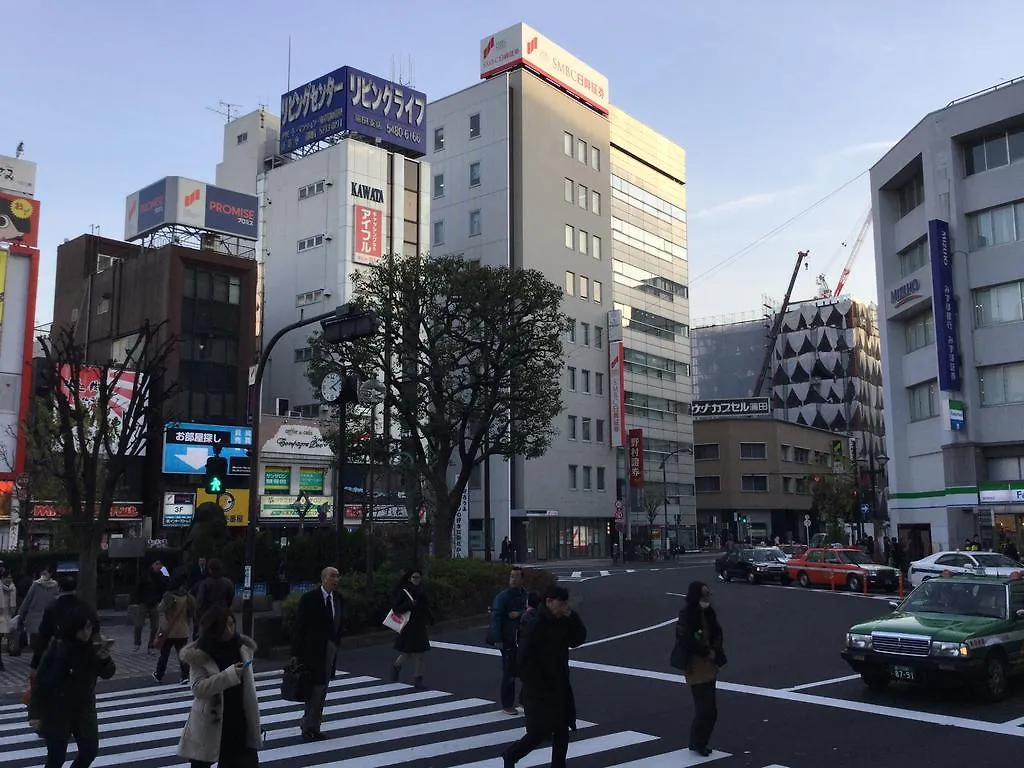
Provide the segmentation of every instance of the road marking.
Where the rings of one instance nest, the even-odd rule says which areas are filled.
[[[611,572],[607,570],[601,570],[600,572],[600,576],[605,577],[610,576]]]
[[[793,692],[847,681],[860,679],[860,674],[852,674],[845,676],[793,686],[782,690]]]
[[[570,578],[582,578],[582,571],[573,571],[570,576]]]
[[[625,573],[634,573],[636,572],[635,569],[626,569]]]
[[[731,756],[731,754],[715,750],[708,756],[701,756],[687,748],[652,756],[614,765],[608,768],[685,768],[700,765]],[[779,765],[774,768],[785,768]]]
[[[1024,724],[1024,717],[1018,717],[1018,718],[1006,722],[1002,724],[1006,726],[1019,727]]]
[[[835,709],[936,725],[943,725],[973,731],[1006,735],[1024,738],[1024,729],[994,722],[900,708],[822,696],[794,691],[720,681],[716,684],[719,690]],[[596,663],[570,659],[570,667],[591,671],[648,679],[677,684],[685,684],[685,677],[679,674]],[[432,641],[431,647],[462,652],[496,656],[501,654],[498,650],[484,647]]]
[[[570,742],[568,757],[570,759],[654,741],[657,737],[632,731],[624,732]],[[537,750],[521,760],[516,764],[521,768],[536,768],[551,762],[551,748]],[[495,757],[455,766],[453,768],[492,768],[495,762]]]
[[[584,648],[617,640],[658,629],[677,623],[677,619],[675,618],[653,625],[639,629],[617,635],[599,639],[585,643],[578,648]]]

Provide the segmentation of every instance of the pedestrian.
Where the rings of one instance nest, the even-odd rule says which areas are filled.
[[[343,600],[336,592],[339,579],[338,569],[326,566],[321,573],[321,584],[316,588],[302,595],[297,606],[293,631],[292,658],[307,671],[310,677],[310,688],[300,723],[301,736],[305,741],[321,740],[326,738],[320,729],[328,687],[335,674],[337,654],[343,627]]]
[[[27,632],[30,647],[34,649],[37,645],[39,628],[46,609],[51,605],[58,595],[59,589],[58,583],[52,578],[50,569],[44,568],[40,573],[39,578],[32,582],[18,611],[13,630]]]
[[[145,575],[141,578],[136,588],[136,611],[134,625],[134,645],[135,651],[140,651],[141,645],[142,630],[148,619],[150,629],[147,650],[151,655],[154,651],[159,621],[159,613],[158,606],[167,588],[168,580],[163,571],[163,566],[161,560],[155,560],[151,564]]]
[[[544,592],[542,604],[525,619],[520,628],[519,639],[518,666],[523,685],[522,700],[525,711],[526,734],[506,749],[502,756],[504,768],[510,768],[549,738],[552,742],[551,768],[565,768],[570,731],[576,731],[576,710],[569,669],[569,650],[583,644],[586,639],[586,629],[580,617],[569,607],[569,593],[564,587],[553,585]]]
[[[505,536],[501,542],[500,553],[500,559],[502,563],[511,564],[512,559],[511,552],[511,543],[508,536]]]
[[[691,725],[689,745],[690,750],[702,756],[709,756],[712,751],[708,746],[717,718],[716,685],[718,671],[726,662],[722,630],[711,604],[711,590],[704,582],[694,581],[688,587],[685,607],[680,611],[676,627],[676,639],[671,660],[672,666],[684,671],[686,682],[690,687],[694,703],[694,714]]]
[[[207,575],[207,558],[199,557],[196,562],[189,565],[187,569],[188,573],[189,589],[191,593],[194,597],[198,597],[198,592],[199,586],[202,581]]]
[[[517,674],[517,639],[523,615],[527,608],[528,593],[523,584],[523,569],[515,567],[509,573],[508,586],[495,597],[491,609],[487,641],[500,651],[502,668],[500,690],[500,700],[503,711],[511,716],[520,714],[515,706],[515,681]]]
[[[6,643],[8,654],[11,654],[17,641],[16,633],[12,631],[12,619],[16,615],[17,597],[17,592],[11,573],[5,570],[0,578],[0,671],[4,670],[2,656],[3,650],[2,645]]]
[[[99,634],[95,612],[83,602],[78,602],[67,611],[59,627],[59,634],[44,654],[38,669],[29,704],[30,723],[45,741],[47,753],[45,768],[60,768],[64,765],[71,737],[76,741],[77,753],[70,768],[88,768],[98,755],[99,737],[95,689],[97,678],[109,679],[115,674],[115,665],[110,656],[110,643]]]
[[[391,675],[392,682],[398,682],[404,662],[411,657],[414,665],[414,676],[413,683],[416,688],[422,688],[425,662],[424,655],[430,648],[427,625],[435,623],[426,592],[422,585],[422,572],[418,569],[410,569],[403,577],[391,611],[398,614],[410,613],[403,630],[397,636],[393,648],[400,653],[393,663]]]
[[[252,639],[237,632],[235,620],[231,613],[222,606],[213,606],[205,612],[201,621],[199,639],[187,645],[181,653],[182,661],[188,665],[193,698],[189,715],[178,744],[177,755],[191,761],[191,768],[208,768],[216,762],[220,768],[251,768],[259,764],[258,751],[263,743],[257,694],[252,667],[253,658],[257,647]]]
[[[198,627],[206,610],[214,606],[221,606],[230,613],[234,599],[234,586],[231,580],[225,575],[223,563],[218,559],[211,559],[206,564],[206,574],[200,582],[196,593],[197,605],[195,616],[195,628],[193,634],[194,638],[198,637]]]
[[[86,604],[76,595],[77,585],[77,577],[73,574],[64,574],[57,579],[59,593],[50,605],[44,612],[32,647],[33,654],[30,663],[30,668],[34,670],[39,667],[43,655],[49,646],[52,639],[61,635],[61,626],[68,616],[77,608]],[[99,630],[98,624],[94,629]]]
[[[159,605],[160,621],[160,630],[158,634],[158,642],[160,653],[153,676],[155,682],[162,682],[167,666],[171,650],[175,650],[178,660],[180,685],[189,682],[189,668],[182,658],[183,649],[189,639],[189,624],[194,618],[196,607],[196,600],[187,589],[187,576],[183,574],[173,578]]]

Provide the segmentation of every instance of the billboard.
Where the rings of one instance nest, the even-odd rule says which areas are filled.
[[[163,179],[127,197],[125,213],[125,239],[129,241],[142,237],[164,226],[176,224],[256,241],[258,228],[258,202],[255,196],[228,190],[183,177],[174,176]]]
[[[252,429],[248,427],[182,422],[170,422],[165,425],[162,472],[166,474],[203,474],[207,459],[214,455],[215,449],[220,448],[220,455],[228,461],[229,475],[246,477],[250,474],[251,460],[249,454],[252,438]]]
[[[609,86],[607,78],[525,24],[520,23],[480,40],[480,78],[484,79],[522,65],[572,94],[603,114],[608,114],[610,109]]]
[[[953,284],[953,274],[952,253],[948,223],[934,218],[928,224],[928,238],[932,277],[932,298],[938,362],[938,378],[940,391],[959,392],[962,386],[962,376],[959,347],[957,310]]]
[[[384,247],[384,216],[383,211],[359,205],[353,205],[353,227],[354,235],[353,262],[367,264],[375,264],[382,258]]]
[[[16,242],[31,248],[38,248],[39,208],[39,201],[34,199],[0,191],[0,242]]]
[[[611,341],[608,343],[609,357],[610,437],[612,447],[620,447],[625,445],[626,427],[624,373],[624,344],[620,341]]]
[[[204,488],[196,488],[195,503],[197,509],[205,503],[219,504],[224,512],[228,527],[240,528],[248,525],[249,515],[250,497],[248,489],[228,488],[219,496],[208,494]]]
[[[33,196],[35,191],[36,175],[36,163],[26,160],[0,155],[0,190],[12,192],[17,195]]]
[[[381,141],[412,157],[418,157],[426,154],[426,94],[409,87],[345,66],[283,94],[281,100],[280,153],[287,154],[348,130]]]
[[[644,475],[644,461],[643,430],[639,428],[635,428],[628,431],[629,449],[628,457],[629,477],[629,486],[637,488],[642,488],[645,480]]]
[[[77,391],[77,402],[90,411],[96,411],[101,393],[101,382],[105,376],[108,395],[107,407],[109,411],[107,415],[111,445],[116,444],[123,426],[141,377],[136,371],[88,366],[79,367],[76,378],[74,366],[62,364],[57,367],[58,378],[57,385],[69,405],[74,406]],[[143,422],[131,426],[137,432],[131,438],[138,449],[129,455],[143,456],[146,452],[146,443],[141,434],[146,427]],[[98,423],[93,426],[90,438],[95,439]],[[136,413],[142,413],[145,405],[141,403],[137,406]],[[79,439],[76,434],[75,441]]]
[[[770,399],[765,397],[757,398],[741,398],[704,400],[694,401],[691,408],[691,412],[694,417],[705,416],[737,416],[766,415],[771,414]]]

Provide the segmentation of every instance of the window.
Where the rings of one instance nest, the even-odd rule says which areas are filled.
[[[740,442],[740,455],[741,459],[766,459],[767,455],[766,444],[764,443]]]
[[[576,343],[577,337],[576,324],[576,320],[572,318],[569,318],[569,325],[567,335],[570,343]]]
[[[241,132],[236,137],[236,145],[242,145],[248,141],[248,132]]]
[[[668,201],[612,173],[611,179],[612,197],[640,211],[667,223],[678,222],[686,223],[686,212],[679,206],[674,205]]]
[[[469,211],[469,234],[471,237],[480,235],[482,226],[481,213],[480,209]]]
[[[591,212],[595,214],[600,215],[601,211],[601,194],[596,191],[591,191]]]
[[[934,328],[934,320],[932,310],[927,310],[908,319],[904,324],[906,347],[906,352],[908,353],[935,343]]]
[[[794,455],[793,462],[800,464],[810,464],[810,450],[805,448],[796,447],[794,450]]]
[[[445,192],[445,182],[443,173],[433,175],[433,198],[440,198],[444,196]]]
[[[591,147],[590,162],[592,169],[599,171],[601,167],[601,152],[599,148],[593,146]]]
[[[567,434],[569,440],[577,440],[578,436],[577,431],[577,427],[578,417],[574,415],[568,415],[567,420]]]
[[[601,372],[595,372],[595,393],[598,395],[604,395],[604,374]]]
[[[711,493],[719,493],[721,490],[721,481],[720,476],[696,476],[694,487],[696,494]]]
[[[300,240],[297,245],[297,251],[300,252],[306,251],[323,245],[324,241],[324,235],[320,234]]]
[[[602,303],[602,283],[599,281],[593,281],[593,298],[594,302],[598,303]],[[600,344],[595,345],[600,347]]]
[[[589,297],[589,281],[587,277],[581,275],[579,283],[579,297],[584,300],[587,300]]]
[[[122,258],[117,256],[112,256],[104,254],[97,254],[96,261],[96,274],[99,274],[107,270],[112,268],[116,265],[121,263]]]
[[[1012,242],[1021,238],[1024,233],[1024,201],[1014,204],[1008,204],[977,213],[968,215],[968,226],[972,247],[976,249]]]
[[[583,340],[582,342],[584,346],[590,346],[590,331],[591,327],[589,323],[581,323],[581,325]]]
[[[927,239],[922,239],[900,252],[898,255],[901,276],[905,277],[925,266],[928,262]]]
[[[301,307],[316,303],[323,300],[324,293],[324,289],[316,289],[316,290],[304,292],[296,295],[296,307]]]
[[[655,257],[667,261],[671,261],[676,258],[684,260],[688,257],[686,247],[671,240],[657,235],[612,214],[611,221],[612,237],[617,241]]]
[[[588,250],[588,243],[589,237],[587,231],[580,230],[578,240],[580,253],[587,254]]]
[[[576,157],[582,164],[586,165],[587,161],[587,145],[586,141],[580,138],[581,139],[577,139],[576,151]]]
[[[564,228],[564,243],[566,248],[573,249],[575,248],[575,230],[573,226],[567,224]]]
[[[587,208],[588,192],[588,187],[580,183],[577,187],[577,203],[580,208],[585,209]]]
[[[1011,364],[979,368],[979,376],[982,406],[1000,405],[1014,403],[1024,403],[1024,362]]]
[[[434,221],[432,227],[432,245],[442,245],[445,240],[444,220]]]
[[[923,174],[917,174],[909,181],[896,191],[898,210],[898,214],[900,218],[905,216],[920,205],[924,201]]]
[[[974,142],[964,147],[965,175],[971,175],[1019,161],[1024,159],[1024,129],[1018,128],[1012,130],[999,133]]]
[[[696,444],[694,447],[694,461],[718,460],[720,456],[719,444]]]
[[[564,198],[566,202],[572,203],[574,200],[574,184],[573,180],[569,178],[564,178]]]
[[[591,239],[591,253],[592,257],[596,260],[601,260],[601,247],[602,243],[600,237],[595,235]]]
[[[475,187],[481,185],[481,179],[480,162],[472,162],[469,167],[469,187]]]
[[[311,347],[305,346],[307,347],[297,348],[294,351],[294,362],[299,363],[309,362],[312,358],[312,352]]]
[[[469,138],[473,139],[481,137],[481,117],[479,113],[469,115]]]
[[[599,326],[594,326],[594,346],[599,349],[603,348],[603,331],[604,329]],[[595,296],[595,301],[599,300],[597,294],[600,286],[600,282],[594,280],[593,285]]]
[[[592,419],[588,417],[583,417],[582,422],[581,439],[585,442],[591,442],[592,438]]]
[[[228,303],[236,305],[240,303],[241,281],[239,277],[229,277],[228,286]]]
[[[746,474],[741,476],[741,492],[768,492],[768,475],[758,475]]]
[[[583,466],[583,491],[592,491],[592,466]]]
[[[779,457],[780,461],[791,462],[792,460],[792,446],[785,444],[780,444]]]
[[[604,432],[605,434],[605,423],[603,419],[597,419],[595,426],[595,440],[600,443],[603,443],[605,439]],[[596,374],[599,376],[601,374]]]
[[[578,490],[577,480],[578,470],[578,466],[573,464],[568,465],[569,477],[569,490]]]
[[[1022,301],[1022,291],[1024,283],[1014,282],[978,290],[974,292],[975,323],[977,327],[985,327],[1024,320],[1024,301]]]
[[[325,180],[321,180],[299,188],[298,193],[298,199],[301,201],[324,193],[325,189]]]
[[[931,418],[938,415],[936,382],[934,380],[908,388],[909,397],[910,421],[917,421]],[[985,406],[984,381],[983,379],[982,392],[982,404]]]
[[[591,372],[584,368],[581,372],[581,386],[582,392],[586,394],[590,394],[590,376]]]
[[[572,366],[567,366],[568,387],[569,391],[576,391],[577,387],[577,371],[576,367]]]
[[[445,147],[445,130],[443,126],[434,129],[433,146],[433,151],[438,152],[443,151]]]
[[[575,273],[570,271],[565,271],[565,293],[571,296],[575,294]]]
[[[111,302],[109,298],[101,298],[96,305],[96,315],[103,315],[109,313],[111,306]]]
[[[597,491],[601,492],[606,490],[605,467],[596,467],[596,479]]]
[[[574,138],[571,133],[565,132],[564,135],[564,154],[569,157],[573,157]]]

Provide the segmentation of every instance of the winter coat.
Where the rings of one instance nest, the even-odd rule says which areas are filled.
[[[10,621],[17,613],[16,609],[17,601],[17,589],[13,583],[9,585],[0,584],[0,635],[5,635],[11,631]]]
[[[51,578],[45,580],[40,578],[33,581],[18,612],[20,619],[20,627],[24,629],[30,634],[36,634],[42,621],[43,615],[47,608],[51,605],[58,595],[59,589],[58,583]]]
[[[97,649],[91,641],[82,642],[74,638],[63,637],[51,644],[43,656],[37,672],[29,705],[29,719],[41,721],[40,733],[65,734],[73,725],[96,721],[96,699],[95,688],[97,678],[110,679],[116,671],[114,661],[108,656],[102,659],[97,655]]]
[[[430,650],[427,625],[435,623],[426,592],[421,588],[408,585],[398,592],[392,611],[400,614],[409,611],[410,615],[404,630],[396,637],[394,648],[401,653],[422,653]]]
[[[525,587],[510,587],[505,589],[496,596],[491,609],[489,629],[487,639],[490,644],[501,642],[506,650],[514,649],[521,621],[528,606],[528,592]],[[508,615],[513,612],[518,612],[521,616],[514,620]]]
[[[169,591],[165,593],[159,607],[161,627],[168,639],[180,639],[189,637],[189,623],[196,613],[196,601],[184,586],[175,591]],[[183,608],[180,601],[186,601]],[[167,623],[173,618],[173,624]]]
[[[555,618],[545,604],[525,616],[521,624],[517,657],[519,673],[523,688],[521,698],[525,711],[527,729],[550,734],[576,728],[576,710],[569,672],[569,649],[582,645],[586,639],[586,629],[578,614],[574,612],[567,617]]]
[[[224,576],[216,577],[207,575],[199,584],[197,592],[197,606],[195,614],[196,623],[200,621],[205,611],[211,606],[220,605],[230,612],[235,596],[234,586],[230,579]]]
[[[97,631],[99,627],[99,618],[92,609],[73,592],[61,592],[44,612],[32,645],[33,654],[30,664],[31,669],[37,669],[45,652],[53,638],[62,636],[61,626],[63,621],[70,611],[80,606],[84,606],[92,615],[92,622]]]
[[[198,643],[194,642],[185,646],[180,653],[180,660],[190,668],[190,684],[193,696],[191,709],[177,748],[177,755],[184,759],[212,763],[219,761],[222,722],[221,709],[224,691],[236,685],[241,685],[246,724],[246,740],[249,747],[259,750],[262,746],[262,739],[257,694],[251,666],[239,673],[233,665],[221,671],[210,655],[198,647]],[[257,646],[250,637],[242,636],[241,655],[244,662],[252,659]]]
[[[169,579],[164,576],[162,572],[149,569],[147,573],[140,581],[136,588],[136,602],[150,609],[155,608],[159,603],[166,591]]]
[[[292,634],[292,655],[310,673],[310,682],[315,685],[324,685],[335,676],[336,656],[328,659],[328,643],[332,644],[336,650],[341,638],[344,624],[344,603],[340,594],[333,593],[334,609],[336,619],[332,620],[332,614],[325,601],[321,587],[318,586],[302,595],[298,602]]]
[[[689,606],[680,611],[676,626],[676,640],[672,658],[672,665],[685,672],[687,683],[693,685],[711,682],[716,679],[718,668],[725,665],[727,660],[724,652],[724,635],[713,608],[702,609]]]

